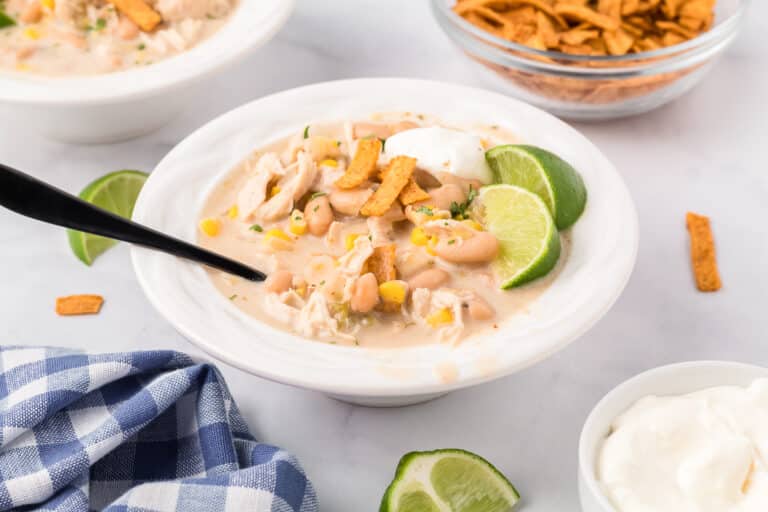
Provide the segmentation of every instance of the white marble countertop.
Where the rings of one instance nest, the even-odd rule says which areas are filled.
[[[608,315],[589,333],[554,357],[519,374],[417,406],[385,410],[367,409],[338,402],[315,393],[274,383],[219,365],[256,436],[297,453],[316,486],[324,512],[356,512],[375,509],[401,455],[407,451],[460,446],[487,457],[517,485],[524,497],[524,512],[577,510],[576,447],[581,426],[590,409],[605,392],[633,374],[660,364],[693,359],[730,359],[768,365],[766,318],[768,239],[765,226],[768,173],[766,169],[768,65],[765,34],[768,30],[768,3],[755,1],[744,33],[702,84],[687,96],[658,111],[635,118],[600,124],[577,125],[612,159],[628,183],[640,214],[641,240],[638,264],[625,293]],[[213,81],[205,100],[158,133],[124,143],[104,146],[72,146],[46,141],[0,118],[0,160],[76,193],[96,176],[120,168],[152,169],[155,163],[188,133],[216,115],[264,94],[313,82],[360,76],[412,76],[479,85],[474,66],[455,50],[431,18],[427,0],[300,0],[291,20],[274,41]],[[2,343],[64,345],[98,351],[163,348],[199,353],[152,309],[135,280],[125,245],[109,252],[88,269],[71,255],[63,231],[0,211],[0,319]],[[693,289],[683,214],[689,209],[712,216],[725,288],[717,294],[700,294]],[[53,312],[54,296],[70,293],[101,293],[109,300],[99,317],[59,318]]]

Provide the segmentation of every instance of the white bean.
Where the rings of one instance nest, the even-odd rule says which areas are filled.
[[[438,242],[435,248],[435,253],[441,258],[452,263],[486,263],[492,261],[498,253],[499,247],[498,241],[492,234],[485,232],[478,232],[472,237],[465,239],[455,237],[441,238]]]
[[[290,271],[282,270],[278,270],[267,277],[265,281],[265,289],[271,293],[283,293],[291,288],[293,280],[293,276]]]
[[[364,313],[370,312],[379,303],[378,284],[375,275],[369,272],[359,277],[355,282],[352,289],[352,293],[350,305],[353,311]]]
[[[466,200],[466,196],[461,186],[454,184],[446,184],[437,188],[429,190],[430,199],[423,202],[434,206],[442,210],[450,210],[450,207],[453,202],[460,204]]]
[[[325,234],[334,218],[328,197],[326,195],[322,195],[309,200],[305,206],[304,215],[310,233],[316,236],[321,236]]]
[[[486,300],[478,295],[477,295],[467,302],[469,315],[472,320],[489,320],[495,316],[495,310]]]
[[[335,190],[329,194],[329,201],[334,210],[344,215],[353,216],[357,216],[360,210],[365,203],[373,194],[373,190],[369,188],[364,189],[346,190]]]
[[[446,283],[450,280],[450,275],[444,270],[437,268],[432,268],[423,271],[410,278],[408,281],[408,286],[410,290],[414,290],[418,288],[424,288],[432,290],[438,288]]]

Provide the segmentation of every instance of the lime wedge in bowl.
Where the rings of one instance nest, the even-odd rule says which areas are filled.
[[[80,194],[80,198],[96,206],[126,218],[131,218],[135,203],[148,175],[142,172],[133,170],[121,170],[106,175],[89,184]],[[71,249],[76,256],[87,265],[91,265],[98,256],[117,243],[117,241],[100,236],[73,230],[68,230],[68,236]]]
[[[574,224],[583,212],[587,199],[587,191],[581,176],[572,166],[553,153],[534,146],[522,145],[501,145],[493,148],[486,153],[486,159],[493,172],[495,182],[519,186],[536,194],[545,202],[555,220],[558,229],[563,230]]]
[[[522,285],[547,274],[555,267],[561,252],[561,246],[559,234],[549,210],[543,200],[537,195],[523,188],[512,185],[491,185],[480,189],[478,197],[473,203],[473,216],[479,218],[484,227],[498,239],[500,246],[499,253],[494,263],[495,268],[502,281],[502,288],[507,289]]]
[[[457,449],[443,449],[426,452],[411,452],[402,457],[397,467],[394,479],[385,492],[380,508],[380,512],[509,512],[519,500],[520,496],[512,484],[489,462],[473,453]]]

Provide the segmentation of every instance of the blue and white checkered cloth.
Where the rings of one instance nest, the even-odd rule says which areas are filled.
[[[257,442],[251,435],[219,372],[211,365],[194,363],[187,355],[170,351],[156,351],[91,355],[65,349],[30,347],[0,347],[0,510],[147,512],[230,512],[317,512],[316,494],[297,461],[281,449]]]

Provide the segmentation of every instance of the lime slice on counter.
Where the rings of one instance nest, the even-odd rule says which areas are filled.
[[[455,449],[445,449],[428,452],[411,452],[402,457],[397,468],[394,479],[384,494],[379,512],[509,512],[519,500],[520,496],[512,484],[492,465],[484,459],[467,451]]]
[[[576,222],[585,208],[588,193],[581,177],[572,166],[553,153],[537,147],[524,145],[501,145],[493,148],[486,153],[486,159],[493,172],[495,182],[519,186],[536,194],[545,202],[553,216],[558,229],[562,230],[568,228]]]
[[[131,170],[121,170],[106,175],[89,184],[80,194],[80,198],[101,208],[126,218],[130,218],[137,198],[148,176],[143,172]],[[87,265],[91,265],[94,260],[101,254],[117,243],[115,240],[74,230],[67,230],[71,249],[76,256]]]
[[[549,210],[543,200],[538,196],[521,187],[510,185],[491,185],[480,189],[479,195],[473,204],[473,214],[480,219],[485,228],[499,240],[500,246],[499,254],[494,262],[495,268],[502,281],[502,288],[507,289],[519,286],[547,274],[555,267],[561,252],[560,237]]]

